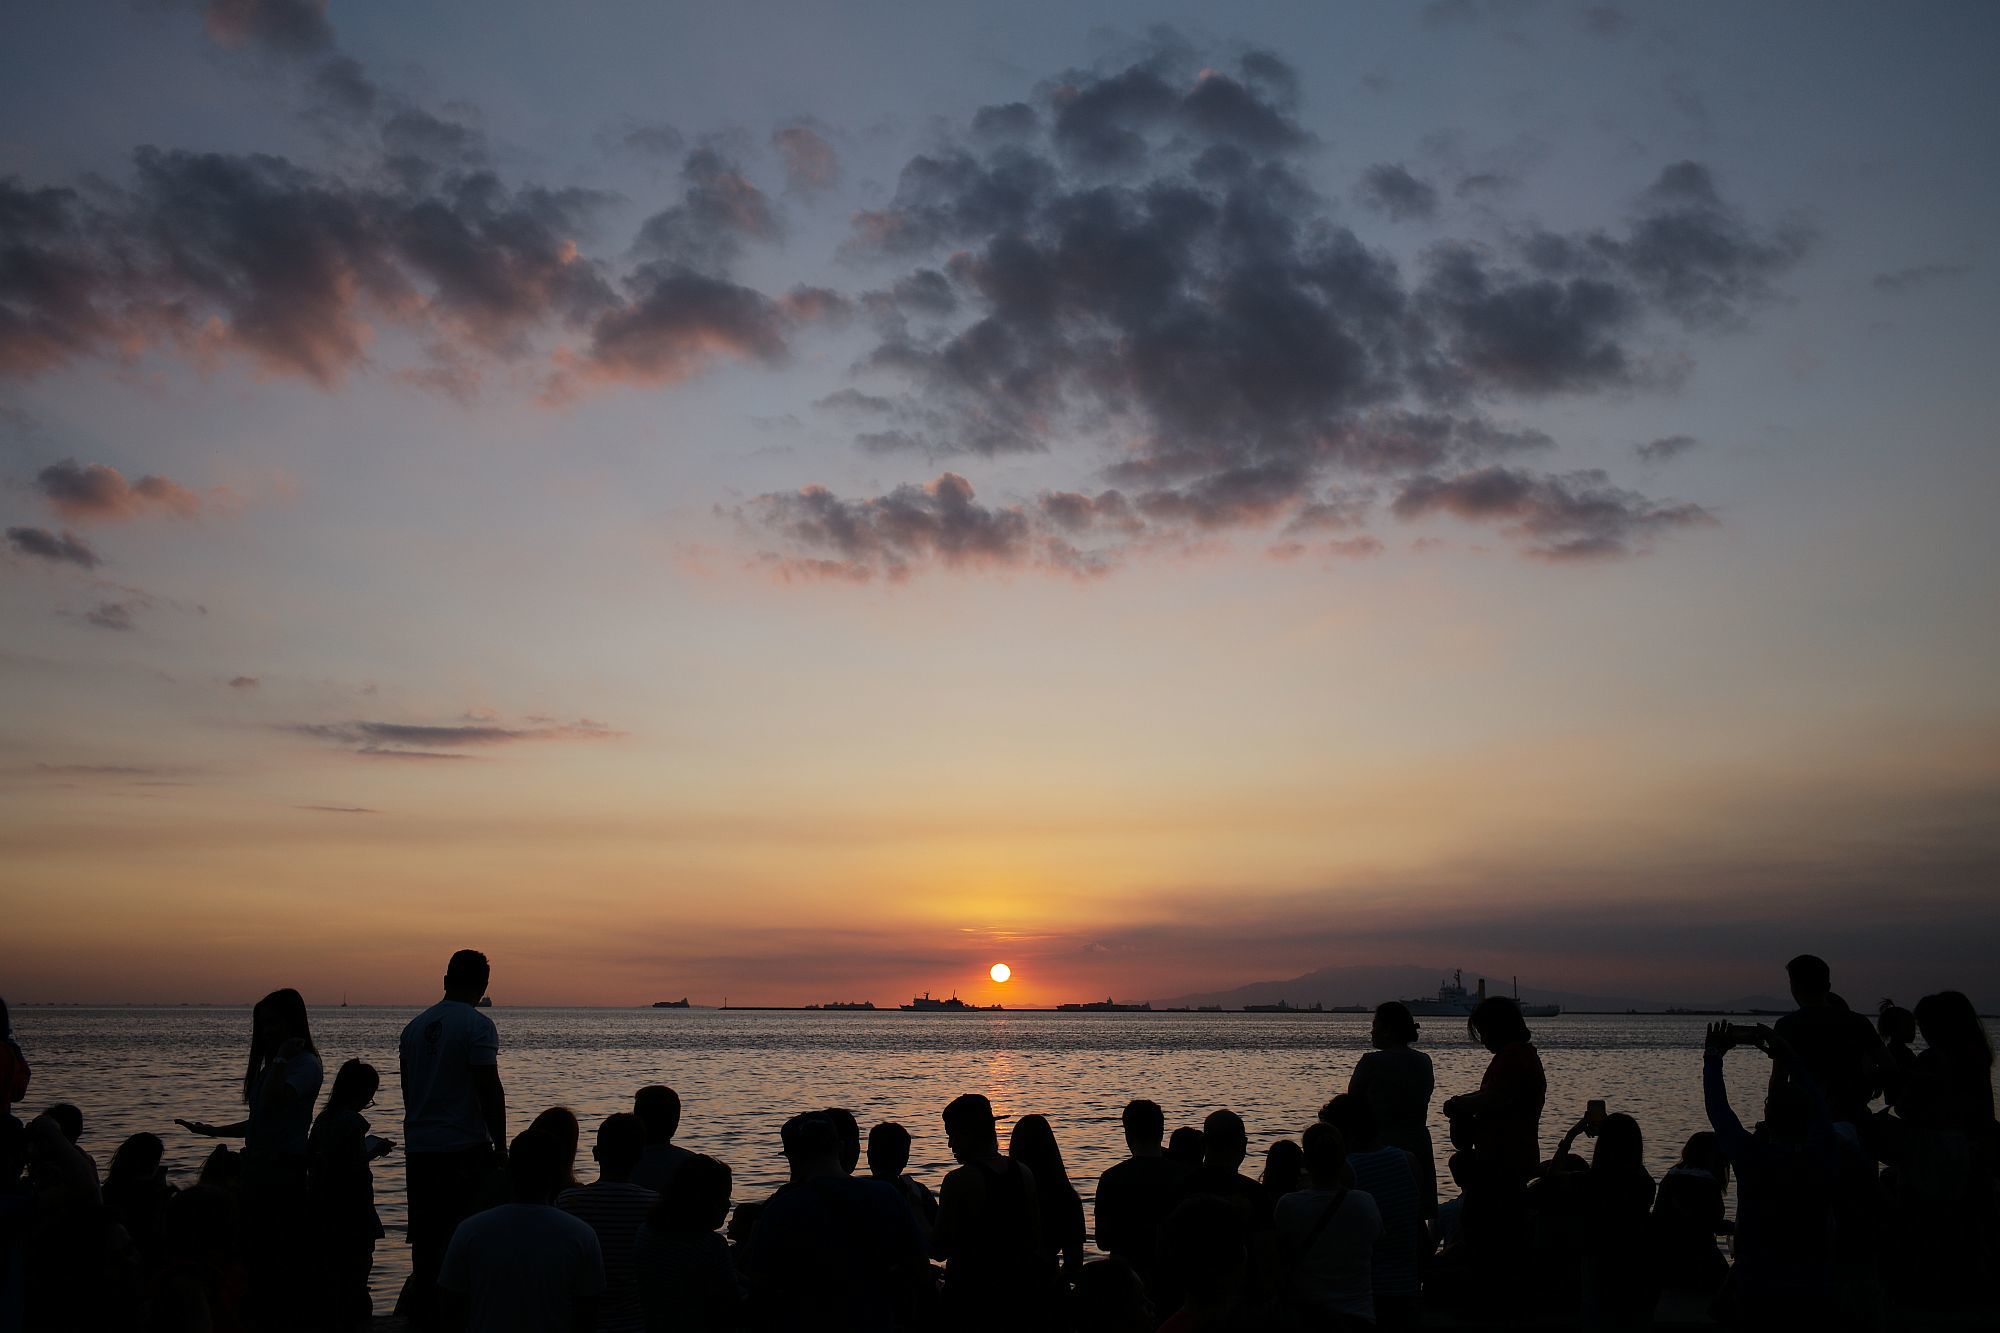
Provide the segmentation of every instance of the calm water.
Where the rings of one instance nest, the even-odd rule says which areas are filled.
[[[777,1127],[798,1110],[841,1104],[854,1110],[863,1125],[897,1119],[914,1134],[911,1170],[934,1185],[949,1163],[938,1112],[957,1093],[983,1091],[1004,1118],[1037,1111],[1050,1118],[1087,1208],[1095,1177],[1123,1155],[1119,1111],[1134,1096],[1159,1101],[1173,1129],[1224,1105],[1242,1114],[1251,1136],[1253,1174],[1269,1142],[1298,1135],[1330,1094],[1342,1090],[1368,1039],[1365,1015],[804,1013],[496,1008],[511,1126],[517,1131],[550,1104],[569,1105],[586,1126],[580,1174],[593,1177],[587,1148],[595,1124],[652,1081],[674,1085],[686,1106],[679,1142],[731,1164],[738,1201],[763,1197],[783,1182]],[[235,1120],[249,1028],[248,1009],[15,1009],[16,1033],[35,1071],[30,1109],[59,1099],[77,1103],[86,1118],[85,1144],[104,1167],[122,1137],[144,1129],[163,1136],[176,1177],[189,1181],[212,1144],[177,1129],[172,1118]],[[1544,1152],[1595,1096],[1639,1119],[1655,1174],[1673,1163],[1686,1136],[1704,1126],[1699,1090],[1702,1018],[1664,1016],[1569,1016],[1533,1023],[1550,1084]],[[341,1060],[359,1056],[383,1071],[384,1089],[370,1117],[376,1133],[401,1141],[395,1042],[414,1009],[336,1008],[313,1011],[314,1033],[331,1077]],[[407,1272],[401,1152],[375,1164],[378,1205],[390,1237],[378,1246],[374,1285],[378,1308],[386,1311]],[[1424,1024],[1440,1090],[1436,1099],[1475,1088],[1488,1056],[1447,1019]],[[1736,1102],[1750,1121],[1763,1074],[1745,1057]],[[1434,1118],[1435,1141],[1445,1144],[1445,1125]]]

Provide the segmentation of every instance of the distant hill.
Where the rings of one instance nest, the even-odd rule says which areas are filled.
[[[1217,1005],[1229,1009],[1285,1001],[1296,1006],[1374,1005],[1384,1000],[1432,996],[1452,969],[1403,964],[1329,967],[1284,980],[1259,981],[1220,991],[1192,993],[1154,1001],[1154,1008]],[[1523,985],[1519,996],[1527,1002],[1560,1004],[1565,1010],[1658,1012],[1669,1008],[1756,1009],[1789,1010],[1790,1000],[1754,995],[1724,1001],[1593,995]],[[1508,978],[1487,977],[1489,993],[1510,994],[1512,983]],[[1473,989],[1478,973],[1467,968],[1464,978],[1468,989]]]

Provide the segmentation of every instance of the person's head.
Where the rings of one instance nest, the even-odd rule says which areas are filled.
[[[60,1102],[48,1106],[42,1114],[56,1125],[64,1137],[72,1144],[79,1143],[83,1129],[83,1118],[80,1109],[71,1103]]]
[[[1386,1001],[1376,1007],[1371,1025],[1371,1043],[1375,1048],[1387,1050],[1407,1046],[1417,1041],[1419,1026],[1404,1003],[1397,1001]]]
[[[867,1157],[870,1173],[875,1178],[892,1181],[900,1178],[907,1168],[911,1149],[911,1136],[905,1127],[895,1122],[884,1122],[876,1125],[870,1130],[867,1143]]]
[[[1639,1123],[1631,1116],[1624,1113],[1610,1113],[1600,1122],[1595,1139],[1591,1163],[1592,1170],[1644,1171],[1643,1139]]]
[[[953,1099],[944,1109],[942,1117],[950,1147],[955,1159],[963,1162],[972,1157],[998,1155],[998,1143],[995,1117],[989,1099],[982,1094],[968,1093]]]
[[[1824,1002],[1831,989],[1830,968],[1824,960],[1812,954],[1800,954],[1786,964],[1789,988],[1796,1002],[1803,1007]]]
[[[1205,1118],[1203,1128],[1203,1152],[1202,1159],[1204,1166],[1233,1171],[1239,1167],[1247,1154],[1247,1133],[1241,1117],[1226,1108],[1213,1111]]]
[[[685,1160],[673,1174],[649,1217],[650,1224],[656,1231],[673,1234],[693,1234],[713,1231],[722,1226],[729,1213],[733,1184],[731,1168],[713,1157],[697,1154]]]
[[[561,1154],[563,1175],[566,1183],[574,1180],[574,1167],[581,1141],[581,1126],[573,1111],[564,1106],[553,1106],[537,1115],[528,1129],[541,1134],[558,1148]]]
[[[1165,1129],[1164,1114],[1159,1104],[1147,1099],[1135,1099],[1128,1102],[1121,1114],[1122,1127],[1128,1150],[1134,1155],[1160,1154]]]
[[[857,1119],[849,1109],[838,1107],[828,1107],[819,1113],[834,1126],[840,1142],[840,1158],[843,1172],[852,1175],[857,1166],[861,1155],[861,1136]]]
[[[490,965],[486,956],[480,951],[465,949],[454,953],[449,960],[444,980],[444,989],[447,998],[475,1004],[486,994],[490,981]]]
[[[1190,1126],[1175,1128],[1168,1140],[1165,1155],[1168,1159],[1197,1166],[1203,1159],[1205,1146],[1203,1130]]]
[[[1477,1004],[1468,1018],[1467,1026],[1469,1036],[1488,1050],[1496,1053],[1512,1044],[1529,1042],[1531,1035],[1517,1002],[1507,996],[1490,996]]]
[[[1994,1052],[1990,1037],[1969,998],[1963,992],[1948,990],[1923,997],[1915,1007],[1914,1018],[1927,1046],[1956,1060],[1990,1069],[1994,1063]]]
[[[152,1179],[160,1174],[164,1153],[164,1145],[159,1136],[144,1131],[127,1137],[116,1150],[107,1171],[106,1186],[136,1184]]]
[[[639,1089],[634,1100],[634,1110],[644,1126],[647,1144],[665,1144],[671,1142],[679,1127],[682,1111],[680,1098],[673,1088],[661,1085],[650,1085]]]
[[[1304,1169],[1303,1150],[1297,1142],[1287,1139],[1280,1139],[1272,1143],[1267,1150],[1260,1182],[1274,1199],[1298,1190]]]
[[[634,1113],[614,1113],[601,1122],[592,1151],[602,1181],[621,1182],[627,1180],[643,1154],[645,1139],[643,1124]]]
[[[514,1138],[510,1147],[507,1168],[514,1202],[531,1204],[549,1204],[569,1184],[574,1155],[573,1141],[567,1145],[556,1134],[540,1127],[539,1121]]]
[[[1067,1187],[1069,1180],[1057,1141],[1048,1120],[1040,1114],[1028,1114],[1017,1119],[1010,1135],[1009,1156],[1027,1166],[1035,1177],[1038,1187],[1045,1190],[1057,1187],[1056,1181]]]
[[[1879,1005],[1876,1025],[1879,1038],[1885,1043],[1905,1045],[1911,1044],[1916,1038],[1918,1030],[1914,1014],[1910,1011],[1885,998]]]
[[[1247,1264],[1246,1220],[1236,1204],[1214,1195],[1197,1194],[1183,1200],[1161,1223],[1159,1233],[1161,1263],[1178,1277],[1185,1291],[1187,1308],[1199,1311],[1227,1310],[1240,1292]]]
[[[1143,1283],[1134,1269],[1123,1259],[1111,1257],[1086,1262],[1077,1273],[1072,1304],[1074,1327],[1081,1333],[1152,1333],[1158,1324]]]
[[[1730,1165],[1719,1136],[1712,1131],[1699,1131],[1689,1137],[1684,1145],[1679,1166],[1703,1171],[1714,1177],[1725,1192],[1729,1186]]]
[[[252,1013],[252,1038],[243,1086],[243,1099],[247,1106],[251,1101],[255,1084],[264,1069],[288,1042],[299,1041],[306,1050],[317,1051],[312,1040],[306,1004],[300,992],[291,988],[283,988],[270,993],[257,1002]]]
[[[1339,1130],[1324,1120],[1307,1127],[1302,1139],[1302,1150],[1305,1169],[1317,1189],[1327,1190],[1337,1188],[1342,1181],[1347,1155],[1347,1145]]]
[[[199,1184],[234,1193],[240,1187],[242,1176],[242,1156],[223,1143],[218,1143],[210,1152],[199,1170],[197,1178]]]
[[[1336,1126],[1351,1151],[1366,1152],[1377,1146],[1379,1127],[1373,1108],[1365,1098],[1351,1093],[1342,1093],[1329,1100],[1321,1109],[1318,1119]]]
[[[324,1109],[358,1111],[366,1108],[375,1098],[379,1090],[380,1081],[378,1071],[371,1065],[357,1058],[345,1061],[337,1072]]]
[[[792,1116],[781,1128],[782,1151],[789,1165],[792,1179],[796,1181],[818,1176],[842,1174],[839,1132],[819,1111]]]

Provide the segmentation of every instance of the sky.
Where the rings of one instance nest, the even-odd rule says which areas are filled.
[[[453,948],[485,949],[502,1003],[897,1003],[921,991],[1018,1004],[1159,998],[1352,963],[1463,967],[1541,987],[1674,1000],[1782,993],[1784,959],[1817,951],[1856,1007],[1951,987],[2000,1005],[2000,634],[1995,306],[2000,305],[2000,11],[1988,4],[1687,6],[1476,0],[1394,5],[620,3],[13,0],[0,65],[0,863],[9,1001],[228,1001],[293,984],[315,1002],[424,1000]]]

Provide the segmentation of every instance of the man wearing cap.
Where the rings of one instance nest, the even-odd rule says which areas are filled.
[[[952,1328],[1017,1331],[1044,1311],[1048,1288],[1057,1275],[1039,1256],[1039,1214],[1034,1177],[1028,1168],[1000,1153],[992,1104],[981,1094],[965,1094],[952,1101],[942,1112],[950,1147],[960,1166],[945,1176],[940,1187],[939,1216],[933,1244],[935,1255],[946,1260],[945,1307]]]
[[[908,1327],[916,1291],[930,1278],[920,1233],[912,1216],[892,1189],[878,1181],[853,1178],[844,1170],[839,1129],[821,1112],[793,1116],[782,1128],[783,1153],[790,1166],[790,1180],[765,1205],[750,1244],[759,1326],[772,1329],[889,1330]]]

